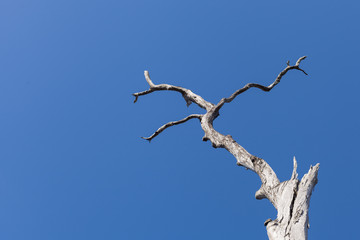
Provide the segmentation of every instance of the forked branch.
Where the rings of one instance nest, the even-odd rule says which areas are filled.
[[[155,91],[162,91],[166,90],[171,91],[175,91],[181,93],[186,102],[188,107],[192,102],[193,102],[203,109],[210,110],[214,105],[211,103],[206,101],[200,96],[194,93],[190,90],[185,88],[171,85],[167,84],[161,84],[155,85],[150,78],[149,73],[148,71],[144,71],[145,78],[148,83],[150,87],[150,89],[142,92],[134,93],[133,95],[135,98],[134,103],[137,101],[139,96],[146,95]]]
[[[305,59],[306,57],[307,56],[302,56],[304,57],[299,58],[295,64],[296,65],[290,66],[290,61],[287,62],[287,67],[282,71],[279,74],[273,83],[268,86],[264,86],[259,84],[254,83],[250,83],[246,84],[243,88],[239,89],[233,93],[230,97],[221,99],[221,100],[217,105],[215,111],[216,112],[218,112],[222,106],[226,103],[229,103],[234,100],[237,96],[251,88],[257,88],[267,92],[269,91],[277,85],[285,74],[290,70],[295,69],[301,71],[305,74],[308,75],[304,70],[299,67],[301,61]]]

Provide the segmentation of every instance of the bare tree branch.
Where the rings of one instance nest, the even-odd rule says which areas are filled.
[[[290,66],[290,61],[287,61],[287,67],[282,71],[279,74],[273,83],[268,86],[264,86],[259,84],[253,83],[249,83],[244,86],[244,87],[234,92],[230,97],[221,99],[221,100],[217,105],[215,111],[216,112],[218,112],[222,106],[226,103],[230,103],[232,101],[240,94],[246,91],[251,88],[257,88],[267,92],[269,91],[278,84],[284,75],[290,70],[295,69],[301,71],[305,74],[308,75],[304,70],[299,67],[301,61],[305,59],[306,57],[305,55],[297,60],[296,64],[292,66]]]
[[[211,103],[206,101],[200,96],[194,93],[190,90],[185,88],[171,85],[167,84],[161,84],[155,85],[150,78],[149,73],[148,71],[144,71],[145,78],[148,83],[150,87],[150,89],[142,92],[134,93],[133,95],[135,98],[134,103],[136,102],[139,96],[146,95],[152,92],[157,91],[164,91],[162,90],[175,91],[181,93],[185,100],[188,106],[193,102],[203,109],[210,110],[214,105]]]
[[[193,102],[206,110],[206,114],[193,114],[181,120],[170,122],[162,126],[153,134],[149,137],[144,139],[150,141],[167,128],[176,125],[183,123],[193,118],[198,118],[204,133],[203,141],[211,141],[213,148],[224,148],[236,158],[237,164],[253,171],[260,177],[262,184],[260,188],[255,195],[255,199],[260,199],[267,198],[277,210],[277,219],[273,220],[269,219],[265,222],[266,229],[270,240],[307,240],[308,219],[309,203],[312,192],[317,182],[317,173],[319,169],[319,164],[311,167],[308,173],[299,181],[297,170],[297,162],[294,156],[293,161],[293,171],[290,179],[282,182],[277,178],[276,174],[266,161],[249,153],[229,135],[224,135],[216,131],[213,126],[213,122],[219,115],[219,111],[224,104],[232,101],[240,94],[253,87],[265,91],[269,91],[279,83],[282,78],[288,71],[293,69],[301,71],[307,75],[306,72],[299,67],[300,63],[306,58],[305,56],[298,59],[295,65],[291,66],[288,60],[287,67],[281,71],[273,83],[268,86],[252,83],[247,84],[242,88],[236,91],[228,98],[224,98],[216,105],[206,101],[200,96],[185,88],[164,84],[155,85],[151,80],[148,72],[145,70],[145,78],[151,89],[142,92],[134,93],[136,103],[139,96],[146,95],[155,91],[167,90],[180,92],[189,106]]]
[[[150,87],[151,88],[155,87],[155,83],[154,85],[150,77],[149,72],[145,70],[144,73],[145,78],[148,83]]]
[[[138,97],[144,95],[148,94],[152,92],[154,92],[154,90],[150,89],[145,91],[132,94],[135,98],[134,103],[136,103],[138,99]]]
[[[201,120],[202,115],[198,114],[192,114],[185,118],[178,121],[173,121],[166,124],[165,124],[159,128],[156,132],[149,137],[140,137],[142,138],[149,141],[149,142],[163,131],[167,128],[169,127],[183,123],[191,119],[196,118],[200,119]]]

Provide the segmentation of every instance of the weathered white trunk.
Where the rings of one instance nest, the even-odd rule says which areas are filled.
[[[206,141],[210,140],[213,147],[218,148],[218,147],[227,149],[237,160],[237,165],[245,167],[257,173],[262,181],[262,185],[255,195],[256,199],[260,199],[267,198],[278,211],[277,219],[273,220],[269,219],[265,222],[266,229],[270,240],[303,240],[307,239],[307,234],[309,226],[308,217],[309,205],[311,194],[317,182],[317,173],[319,168],[319,164],[310,168],[309,172],[299,181],[297,171],[297,163],[294,156],[294,168],[290,180],[282,182],[279,181],[275,173],[269,165],[262,159],[250,154],[242,147],[229,135],[225,136],[217,132],[212,125],[212,118],[215,114],[210,111],[201,118],[201,125],[205,133],[203,140]]]
[[[310,168],[307,174],[304,175],[300,182],[296,177],[280,184],[284,185],[279,188],[279,192],[277,193],[278,203],[277,207],[278,213],[277,219],[273,220],[269,220],[265,223],[268,235],[270,240],[278,240],[282,239],[287,240],[304,240],[308,239],[309,219],[309,206],[311,194],[317,182],[317,173],[319,169],[319,163],[315,166]],[[296,161],[294,158],[294,165],[296,165]]]
[[[183,123],[191,119],[196,118],[200,120],[201,126],[205,134],[202,141],[211,141],[213,148],[224,148],[232,154],[237,159],[237,164],[253,171],[260,177],[262,184],[260,188],[255,195],[256,199],[260,199],[267,198],[277,210],[278,214],[275,220],[267,219],[264,224],[266,227],[268,236],[270,240],[306,240],[308,235],[309,221],[309,205],[312,192],[317,182],[317,175],[319,168],[319,164],[309,168],[308,173],[304,175],[300,181],[298,180],[297,167],[297,163],[294,156],[294,167],[291,177],[288,181],[280,182],[275,173],[266,161],[249,153],[229,135],[225,136],[218,132],[213,127],[213,122],[219,115],[219,111],[224,104],[232,101],[240,94],[251,88],[257,88],[265,91],[269,91],[280,82],[281,78],[290,70],[299,70],[305,73],[299,66],[301,61],[307,57],[303,57],[298,59],[295,65],[291,66],[287,62],[287,67],[279,74],[273,83],[266,87],[258,84],[251,83],[236,91],[228,98],[223,98],[219,103],[215,105],[205,100],[200,96],[185,88],[164,84],[155,85],[152,81],[147,71],[145,71],[145,78],[151,88],[145,91],[133,94],[136,102],[139,96],[145,95],[153,92],[166,90],[180,92],[188,105],[194,103],[206,110],[206,114],[193,114],[181,120],[167,123],[158,129],[154,134],[149,137],[144,139],[150,141],[167,128],[179,124]]]

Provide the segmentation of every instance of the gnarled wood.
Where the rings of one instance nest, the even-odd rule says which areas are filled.
[[[264,160],[249,153],[229,135],[226,136],[216,131],[213,127],[213,122],[219,115],[219,111],[224,104],[233,101],[240,94],[252,88],[257,88],[267,92],[277,85],[286,73],[291,70],[297,70],[301,71],[307,75],[305,71],[300,68],[300,62],[306,58],[305,56],[298,59],[295,65],[291,66],[288,60],[287,66],[284,70],[280,72],[274,82],[268,86],[263,86],[259,84],[249,83],[242,88],[234,92],[230,97],[221,99],[218,104],[214,105],[188,89],[167,84],[161,84],[155,85],[150,78],[148,71],[144,71],[145,78],[151,89],[142,92],[134,93],[136,103],[139,96],[146,95],[153,92],[167,90],[181,93],[187,104],[194,103],[206,110],[206,114],[193,114],[181,120],[167,123],[161,127],[152,135],[146,138],[149,142],[164,130],[169,127],[183,123],[193,118],[198,118],[204,133],[203,141],[211,141],[213,148],[224,148],[228,151],[235,157],[237,164],[253,171],[260,177],[262,184],[260,188],[255,194],[255,199],[260,199],[267,198],[277,210],[278,214],[275,220],[267,219],[264,224],[270,240],[306,240],[309,226],[308,218],[309,205],[312,192],[317,182],[317,175],[319,168],[319,164],[310,168],[308,173],[299,181],[297,171],[297,162],[295,158],[293,171],[290,179],[281,183],[275,173],[268,163]]]

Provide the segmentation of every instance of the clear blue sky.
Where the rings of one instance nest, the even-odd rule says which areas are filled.
[[[287,60],[295,61],[303,55],[309,56],[301,65],[310,75],[290,71],[280,84],[268,94],[253,88],[222,109],[221,115],[215,122],[215,128],[225,134],[230,134],[251,153],[267,160],[283,181],[291,176],[293,155],[297,156],[300,177],[314,164],[320,162],[319,182],[311,198],[309,239],[357,239],[360,193],[358,171],[360,167],[359,160],[360,113],[359,108],[360,3],[356,1],[294,1],[290,0],[262,1],[190,1],[140,0],[100,1],[1,0],[0,7],[0,238],[4,240],[60,240],[97,239],[116,240],[267,239],[263,222],[268,218],[276,218],[276,211],[267,200],[258,201],[253,196],[261,185],[257,175],[237,166],[234,157],[222,149],[213,149],[210,143],[201,142],[203,133],[197,120],[166,130],[149,144],[138,137],[149,135],[164,123],[182,118],[192,113],[204,113],[195,105],[187,108],[179,93],[159,92],[140,98],[135,105],[131,93],[148,89],[142,72],[148,69],[155,83],[167,83],[186,87],[215,103],[250,81],[268,85],[286,65]]]

